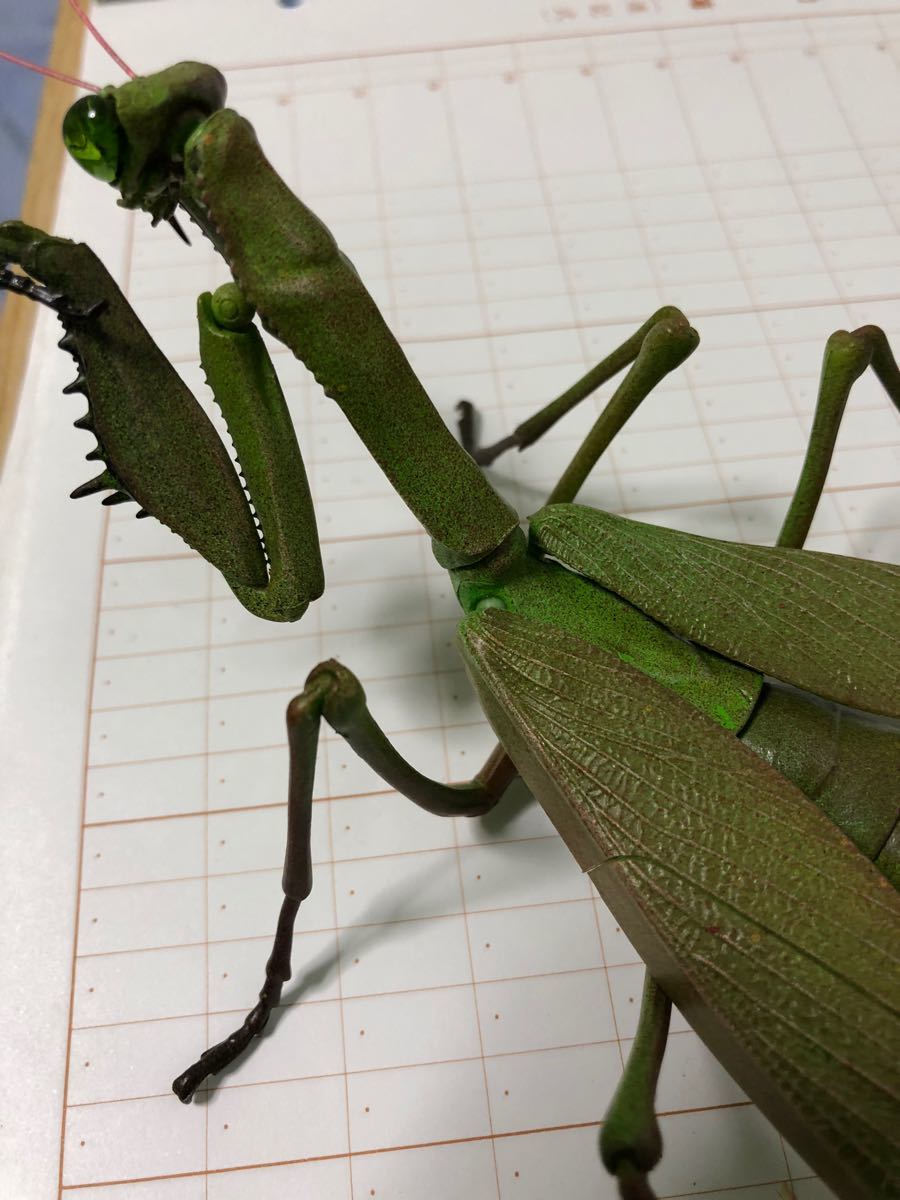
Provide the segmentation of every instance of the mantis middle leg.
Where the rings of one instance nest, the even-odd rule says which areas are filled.
[[[470,401],[459,402],[459,427],[462,444],[481,466],[489,466],[500,454],[514,447],[521,450],[533,444],[583,399],[629,364],[656,365],[656,379],[643,388],[637,372],[630,372],[608,403],[547,501],[553,503],[573,500],[596,462],[654,385],[696,347],[696,340],[682,357],[668,366],[667,356],[677,357],[677,351],[657,327],[675,327],[686,320],[679,309],[669,306],[657,310],[634,334],[560,396],[518,426],[511,434],[488,447],[478,447],[475,438],[475,410]],[[820,499],[846,402],[854,382],[870,364],[896,408],[900,411],[900,371],[883,330],[870,324],[850,333],[839,330],[829,337],[824,353],[816,412],[803,468],[777,545],[801,548]]]
[[[630,337],[568,389],[517,427],[511,434],[486,447],[478,447],[476,432],[476,409],[470,401],[462,399],[457,406],[460,438],[463,446],[480,466],[489,466],[505,451],[512,448],[525,449],[540,438],[574,407],[638,358],[648,334],[663,322],[684,320],[683,314],[674,306],[664,306],[658,310]],[[616,408],[611,400],[604,414],[610,426],[609,441],[632,413],[620,405]]]
[[[517,773],[504,753],[495,750],[473,780],[464,784],[443,784],[421,775],[394,748],[369,711],[361,682],[345,667],[331,659],[312,669],[303,691],[291,701],[286,712],[290,763],[287,835],[282,887],[284,894],[274,940],[258,1002],[235,1032],[208,1050],[172,1083],[173,1091],[186,1104],[204,1079],[232,1063],[264,1029],[273,1010],[280,1001],[283,985],[290,979],[293,926],[302,901],[309,895],[313,883],[310,846],[312,799],[319,728],[323,717],[391,787],[422,808],[436,816],[479,816],[493,809]]]

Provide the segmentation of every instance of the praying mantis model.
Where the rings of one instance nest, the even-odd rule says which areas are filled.
[[[222,253],[235,281],[198,300],[201,361],[229,428],[252,505],[211,425],[90,249],[14,222],[0,224],[1,284],[55,308],[79,374],[67,390],[85,393],[89,410],[75,425],[95,433],[102,472],[73,495],[109,491],[104,504],[133,499],[215,564],[248,610],[269,620],[297,620],[324,588],[314,514],[299,450],[278,382],[252,317],[293,351],[341,408],[429,536],[462,606],[459,650],[501,744],[472,782],[452,786],[425,778],[401,758],[377,725],[356,676],[332,659],[315,668],[287,711],[290,774],[283,902],[259,1000],[235,1034],[204,1052],[172,1085],[181,1100],[238,1056],[263,1029],[289,978],[293,921],[312,884],[309,838],[317,739],[323,717],[394,789],[437,816],[476,816],[491,810],[517,773],[528,784],[648,965],[639,1033],[601,1132],[601,1156],[627,1199],[652,1197],[647,1176],[662,1152],[652,1104],[673,1002],[752,1098],[841,1198],[859,1200],[900,1195],[900,979],[897,968],[900,862],[897,822],[900,730],[850,709],[900,718],[900,568],[801,550],[819,498],[846,399],[854,380],[870,365],[900,407],[900,374],[883,333],[874,327],[833,334],[826,346],[818,405],[807,457],[777,548],[740,546],[648,526],[571,503],[599,456],[651,389],[693,351],[699,338],[677,309],[663,308],[578,383],[494,448],[477,449],[471,410],[463,411],[463,449],[441,420],[362,283],[324,225],[292,194],[265,159],[249,123],[225,107],[225,81],[211,66],[184,63],[76,102],[63,125],[68,148],[83,167],[121,192],[121,204],[169,221],[180,204]],[[627,366],[628,372],[544,507],[523,529],[478,467],[512,445],[527,446],[597,386]]]

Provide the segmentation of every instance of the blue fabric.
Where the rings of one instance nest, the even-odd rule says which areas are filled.
[[[30,159],[35,124],[44,80],[38,74],[0,60],[0,220],[19,216],[25,177]],[[0,49],[40,64],[47,64],[58,8],[58,0],[0,0]]]

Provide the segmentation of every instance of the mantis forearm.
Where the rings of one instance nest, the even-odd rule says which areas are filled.
[[[187,205],[223,252],[241,289],[256,308],[265,327],[289,347],[341,407],[389,479],[429,534],[461,561],[476,561],[498,546],[517,524],[516,513],[501,499],[447,429],[351,263],[340,252],[327,228],[286,186],[263,155],[250,124],[231,110],[222,110],[202,124],[188,143],[186,154]]]
[[[61,297],[59,314],[66,331],[61,344],[76,358],[78,375],[67,390],[84,392],[89,410],[75,422],[77,427],[94,434],[98,444],[86,455],[90,461],[107,465],[95,478],[76,490],[75,496],[103,490],[134,499],[218,567],[229,581],[249,587],[264,587],[268,575],[258,531],[229,456],[207,417],[127,303],[107,270],[87,246],[49,235],[16,221],[0,224],[0,260],[16,264]]]

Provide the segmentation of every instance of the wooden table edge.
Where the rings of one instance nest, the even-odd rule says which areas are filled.
[[[60,130],[65,112],[76,96],[76,88],[49,78],[44,82],[21,209],[21,219],[38,228],[52,230],[57,210],[64,149]],[[36,313],[35,305],[26,299],[8,294],[0,318],[0,351],[2,355],[0,370],[0,469],[3,463],[12,432],[30,349]],[[84,27],[66,0],[60,0],[48,65],[57,71],[78,76],[81,63]],[[82,8],[89,9],[89,0],[84,0]]]

